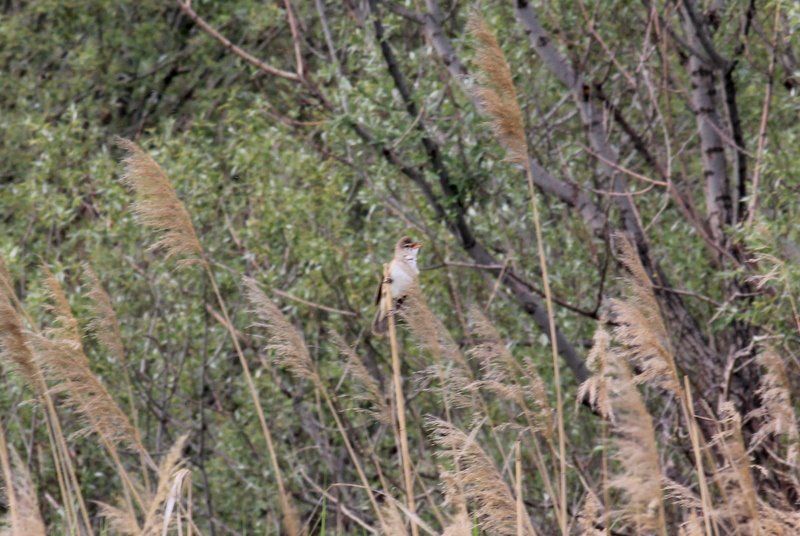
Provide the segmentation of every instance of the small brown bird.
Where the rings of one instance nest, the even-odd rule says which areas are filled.
[[[385,284],[389,286],[393,300],[390,314],[394,315],[401,306],[411,285],[416,281],[419,271],[417,265],[417,257],[422,244],[414,241],[410,237],[404,236],[396,244],[393,258],[389,264],[388,277],[378,286],[375,302],[378,307],[372,327],[373,334],[380,336],[386,333],[388,326],[388,317],[385,313],[382,303]]]

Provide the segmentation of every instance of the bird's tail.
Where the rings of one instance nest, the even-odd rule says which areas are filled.
[[[382,337],[387,332],[388,328],[388,317],[380,306],[377,311],[374,319],[372,325],[372,333],[377,337]]]

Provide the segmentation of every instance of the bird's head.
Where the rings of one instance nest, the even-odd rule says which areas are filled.
[[[416,242],[409,237],[404,235],[398,242],[396,246],[396,252],[405,257],[417,258],[416,257],[422,245],[420,242]]]

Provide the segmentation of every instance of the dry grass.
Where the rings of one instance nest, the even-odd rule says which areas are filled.
[[[430,419],[428,425],[431,430],[433,440],[439,448],[440,455],[444,457],[453,457],[453,463],[460,467],[441,481],[446,485],[455,486],[447,491],[450,495],[463,495],[466,501],[474,506],[473,513],[477,516],[481,529],[490,534],[514,536],[517,534],[517,517],[516,500],[511,490],[504,480],[491,459],[475,440],[475,433],[467,434],[447,422],[436,419]],[[535,534],[526,517],[524,534]]]
[[[123,161],[125,167],[122,180],[137,196],[132,208],[142,226],[154,229],[159,236],[158,240],[149,247],[153,250],[164,249],[167,258],[178,257],[178,264],[190,264],[203,257],[203,251],[188,212],[183,203],[178,197],[168,177],[157,163],[135,143],[129,140],[120,138],[116,140],[118,146],[126,151],[127,155]]]

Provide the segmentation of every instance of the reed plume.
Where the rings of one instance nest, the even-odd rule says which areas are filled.
[[[272,350],[276,363],[287,368],[297,378],[311,381],[322,396],[333,417],[351,460],[354,465],[383,531],[387,532],[388,526],[381,508],[378,504],[359,458],[354,449],[347,432],[327,388],[318,373],[309,353],[302,334],[289,322],[280,310],[264,293],[253,279],[245,278],[244,283],[249,301],[255,314],[260,321],[255,325],[265,328],[268,334],[266,350]]]
[[[53,302],[51,309],[56,313],[57,327],[47,329],[44,335],[30,334],[29,338],[36,362],[43,372],[45,377],[54,383],[50,392],[65,395],[66,404],[77,410],[85,424],[84,428],[78,431],[76,435],[86,435],[93,431],[112,446],[123,443],[132,450],[146,454],[140,438],[138,429],[132,425],[126,414],[119,407],[105,386],[91,370],[79,337],[76,342],[73,326],[77,328],[77,321],[72,314],[62,288],[52,273],[46,271],[46,283],[50,290],[50,295]]]
[[[167,258],[178,257],[178,265],[191,264],[203,258],[203,251],[190,217],[183,203],[178,197],[170,181],[158,163],[135,143],[127,139],[117,138],[115,143],[128,153],[123,161],[125,168],[121,181],[135,192],[136,199],[133,205],[133,211],[141,224],[155,230],[160,238],[148,249],[153,250],[164,250]]]
[[[665,516],[661,483],[661,467],[652,418],[636,385],[628,364],[621,355],[611,350],[608,356],[609,370],[612,376],[611,383],[613,415],[615,419],[613,424],[615,452],[613,457],[618,463],[621,470],[611,478],[609,485],[621,491],[624,501],[622,509],[623,519],[633,524],[638,533],[658,533],[666,536]]]
[[[567,524],[566,438],[557,341],[557,333],[542,230],[531,162],[528,153],[523,118],[509,66],[495,36],[478,12],[474,10],[467,25],[478,43],[476,55],[477,77],[476,96],[484,112],[488,116],[496,138],[505,146],[508,153],[508,160],[522,166],[525,173],[536,240],[538,262],[541,273],[548,323],[548,334],[550,342],[556,399],[557,430],[558,434],[559,486],[558,490],[559,526],[562,536],[567,536],[568,529]]]
[[[45,536],[46,531],[40,510],[35,486],[27,467],[14,450],[8,450],[4,434],[0,425],[0,463],[5,483],[6,498],[9,510],[7,514],[0,521],[0,536]]]
[[[619,259],[630,274],[626,279],[628,295],[625,299],[612,299],[610,303],[612,317],[615,322],[614,332],[615,340],[626,347],[626,356],[641,370],[637,376],[637,382],[648,381],[656,384],[683,398],[678,370],[674,360],[667,330],[652,288],[652,284],[632,244],[622,235],[616,235],[619,246]]]
[[[57,339],[65,343],[71,344],[76,349],[76,355],[83,356],[83,347],[79,324],[72,312],[71,307],[60,283],[49,267],[43,264],[42,268],[44,275],[43,283],[49,300],[44,309],[53,316],[53,321],[45,331],[45,335],[53,339]]]
[[[496,328],[478,307],[471,307],[470,312],[470,329],[472,337],[479,342],[469,350],[468,355],[479,363],[481,368],[481,380],[474,382],[474,386],[486,389],[515,404],[524,412],[529,412],[529,408],[533,408],[531,424],[535,431],[540,432],[548,439],[553,436],[553,412],[548,398],[546,386],[532,362],[528,358],[521,365],[511,353]]]
[[[277,365],[285,368],[297,378],[310,381],[316,385],[320,384],[321,380],[314,365],[303,337],[299,332],[288,320],[279,309],[258,287],[257,283],[251,279],[244,279],[248,298],[253,308],[253,312],[259,320],[253,326],[265,329],[268,336],[265,350],[271,351]]]
[[[459,489],[448,489],[447,492],[454,495],[463,493],[464,499],[475,506],[474,512],[478,519],[481,529],[489,534],[517,536],[517,507],[514,495],[489,457],[475,440],[476,431],[469,435],[447,422],[432,417],[428,419],[427,425],[431,431],[431,439],[439,448],[439,456],[451,456],[457,468],[452,475],[441,480],[446,485],[459,484]],[[526,515],[524,515],[524,533],[530,535],[535,534]]]
[[[170,494],[173,482],[185,463],[183,452],[189,434],[185,434],[178,438],[159,464],[158,471],[158,481],[155,493],[149,501],[143,525],[143,536],[157,536],[168,527],[169,519],[165,517],[165,505]]]
[[[576,404],[580,404],[582,400],[587,399],[591,407],[597,410],[600,415],[609,420],[613,420],[613,411],[608,382],[608,361],[611,339],[608,332],[600,322],[593,335],[593,344],[586,360],[587,367],[593,374],[579,387],[576,398]]]
[[[527,142],[521,113],[510,67],[494,34],[481,16],[476,12],[469,17],[468,29],[477,42],[476,51],[474,60],[477,68],[477,83],[472,90],[484,114],[490,118],[490,125],[497,140],[504,145],[508,153],[508,160],[525,167],[528,162]]]
[[[771,347],[758,354],[757,360],[763,370],[757,394],[761,400],[761,406],[748,415],[749,420],[755,418],[760,419],[759,428],[751,439],[751,449],[757,446],[769,436],[784,437],[787,445],[786,463],[794,469],[798,469],[800,442],[800,434],[792,400],[789,376],[782,358]]]
[[[711,445],[716,446],[720,452],[725,465],[717,470],[718,484],[722,489],[727,500],[727,508],[720,508],[721,516],[727,519],[733,526],[746,527],[752,533],[758,533],[761,525],[758,496],[751,470],[751,460],[741,430],[741,417],[730,400],[720,404],[718,424],[720,428],[712,440]]]
[[[331,330],[329,334],[331,341],[338,350],[341,356],[346,359],[346,370],[362,387],[354,397],[358,400],[367,402],[372,408],[368,412],[370,416],[379,422],[389,425],[391,424],[391,412],[384,394],[379,383],[368,370],[360,357],[338,332]]]
[[[438,381],[438,388],[447,408],[467,408],[475,406],[470,387],[473,381],[473,374],[467,361],[449,332],[438,317],[430,309],[419,286],[415,284],[408,290],[403,307],[400,311],[402,318],[419,347],[428,352],[433,359],[433,364],[414,374],[417,385],[430,391],[434,391],[430,384]]]
[[[39,372],[32,353],[26,341],[23,329],[22,321],[17,311],[5,295],[2,289],[0,289],[0,355],[27,383],[34,392],[41,394],[40,383],[38,379]]]
[[[589,491],[586,495],[578,515],[577,523],[580,530],[581,536],[604,536],[606,531],[598,527],[603,527],[603,517],[601,511],[601,506],[600,502],[593,492]]]
[[[111,298],[101,284],[99,278],[87,262],[84,266],[84,275],[89,284],[89,291],[87,295],[91,302],[92,317],[87,327],[104,347],[108,349],[121,367],[128,368],[118,319],[112,304]]]

